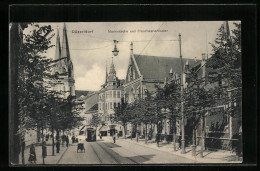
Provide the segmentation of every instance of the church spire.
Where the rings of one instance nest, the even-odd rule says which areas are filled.
[[[61,57],[64,58],[62,57],[67,57],[67,60],[65,61],[69,61],[70,59],[70,54],[68,41],[67,32],[66,25],[64,22],[63,31],[63,38],[61,52]]]
[[[107,65],[107,60],[106,63],[106,74],[105,83],[107,83],[108,78]]]
[[[113,55],[112,58],[112,62],[111,63],[109,75],[112,74],[116,75],[115,67],[113,63]]]
[[[53,69],[53,72],[51,73],[55,74],[56,72],[60,73],[61,63],[62,62],[58,60],[61,58],[61,51],[60,42],[59,29],[57,25],[57,30],[56,45],[56,49],[54,59],[56,61],[56,65]]]
[[[60,59],[61,53],[60,41],[59,30],[58,25],[57,27],[57,32],[56,45],[55,60],[56,60]]]

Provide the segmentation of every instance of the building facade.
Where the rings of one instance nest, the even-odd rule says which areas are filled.
[[[102,86],[102,87],[98,94],[98,113],[101,118],[103,124],[102,125],[98,130],[98,132],[102,134],[104,136],[111,136],[115,133],[117,133],[121,136],[123,133],[123,127],[119,124],[114,122],[114,112],[115,108],[120,106],[121,102],[121,98],[123,97],[123,86],[124,80],[120,80],[116,75],[116,72],[115,67],[113,63],[113,58],[112,61],[109,72],[108,74],[106,70],[106,78],[105,82]]]
[[[132,103],[138,99],[145,99],[148,95],[148,94],[152,96],[156,96],[157,91],[156,86],[160,86],[163,87],[169,77],[173,77],[180,78],[181,76],[181,61],[179,57],[172,57],[152,56],[138,55],[133,53],[133,43],[131,43],[130,55],[125,84],[124,85],[124,96],[127,103]],[[168,120],[164,120],[159,123],[160,128],[159,132],[162,134],[170,134],[170,124]],[[137,128],[139,135],[143,136],[145,131],[143,124],[137,126]],[[149,125],[147,130],[152,130],[154,138],[157,131],[156,126]],[[134,129],[131,124],[127,124],[127,134],[131,135]],[[192,65],[197,62],[193,59],[188,59],[184,58],[183,60]]]

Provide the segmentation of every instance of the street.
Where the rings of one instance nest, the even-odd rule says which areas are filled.
[[[112,141],[112,137],[104,137],[103,140],[98,140],[95,142],[84,142],[85,149],[85,153],[79,151],[77,154],[77,144],[72,144],[60,159],[57,164],[150,164],[185,163],[195,163],[195,161],[169,153],[146,147],[133,143],[125,141],[121,139],[117,140],[115,144]]]

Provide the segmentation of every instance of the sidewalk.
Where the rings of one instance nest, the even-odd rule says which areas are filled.
[[[140,145],[143,146],[162,151],[176,155],[190,159],[195,160],[199,163],[242,163],[242,158],[238,158],[235,153],[233,153],[229,151],[222,150],[214,151],[209,151],[205,150],[203,153],[203,158],[200,157],[200,147],[199,145],[196,149],[196,156],[193,157],[192,155],[192,151],[191,147],[186,147],[186,152],[185,154],[181,154],[181,150],[179,149],[180,150],[174,152],[172,142],[168,144],[167,142],[160,142],[160,144],[158,148],[157,145],[155,141],[153,140],[149,140],[147,144],[145,144],[145,140],[140,138],[138,142],[136,142],[136,138],[131,139],[127,139],[121,138],[118,140],[126,141],[131,143],[135,143]]]
[[[53,157],[52,154],[52,147],[50,143],[47,143],[47,155],[45,159],[44,157],[45,164],[58,164],[61,159],[67,150],[69,148],[70,148],[71,144],[70,143],[68,148],[67,148],[65,144],[64,147],[60,146],[60,152],[58,153],[56,153],[56,145],[55,148],[55,152]],[[25,165],[41,165],[43,164],[42,151],[42,146],[36,146],[35,149],[37,160],[35,164],[28,161],[29,157],[30,148],[27,148],[24,152],[25,161]],[[20,164],[22,164],[22,160],[21,153],[20,154]]]

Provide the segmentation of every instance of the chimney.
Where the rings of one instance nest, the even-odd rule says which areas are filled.
[[[173,71],[171,67],[169,74],[170,77],[174,76],[173,75]]]
[[[185,68],[185,72],[187,72],[189,69],[189,64],[188,60],[187,60],[184,67]]]
[[[206,59],[206,54],[204,53],[202,53],[202,60],[205,61]]]

